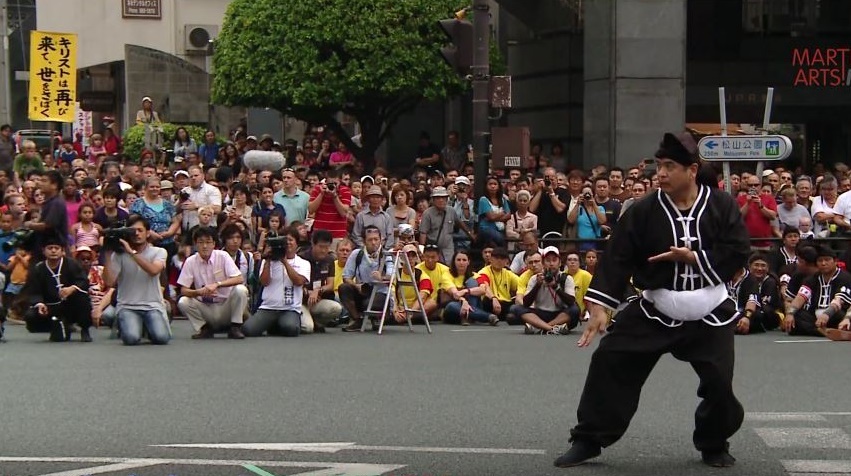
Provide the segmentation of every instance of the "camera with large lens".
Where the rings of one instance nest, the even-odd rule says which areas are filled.
[[[544,178],[544,186],[548,188],[552,186],[552,181],[548,178]]]
[[[188,201],[190,198],[190,196],[188,192],[182,191],[179,194],[179,200],[182,201]]]
[[[274,260],[279,260],[283,258],[287,253],[288,245],[287,236],[274,236],[266,239],[266,244],[270,250],[270,258]]]
[[[2,248],[4,252],[10,252],[15,249],[20,248],[28,251],[32,249],[34,232],[28,229],[20,228],[0,235],[1,237],[12,236],[8,241],[2,243]]]
[[[590,201],[592,200],[592,196],[591,193],[586,192],[583,196],[583,199],[586,201]]]
[[[122,222],[117,226],[110,228],[106,228],[104,231],[104,235],[103,248],[108,251],[112,251],[116,253],[124,253],[124,248],[120,241],[122,239],[129,242],[136,236],[136,229],[132,227],[126,227]]]
[[[557,278],[557,272],[555,271],[549,270],[545,270],[543,274],[544,279],[545,283],[550,284],[555,282]]]
[[[336,183],[332,182],[328,182],[330,183],[326,183],[326,190],[328,190],[330,192],[334,192],[336,188]]]

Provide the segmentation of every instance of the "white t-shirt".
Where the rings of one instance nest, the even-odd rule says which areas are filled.
[[[220,190],[216,187],[204,182],[200,188],[195,189],[190,186],[185,188],[180,192],[185,192],[189,194],[189,199],[199,207],[208,206],[222,206],[222,196]],[[188,230],[199,224],[198,210],[188,210],[183,212],[183,229]],[[215,213],[212,221],[216,221]]]
[[[289,310],[301,312],[303,297],[303,286],[295,286],[287,274],[283,264],[278,260],[270,261],[270,283],[262,288],[262,302],[258,309],[277,310]],[[296,257],[287,261],[293,269],[308,282],[310,280],[311,272],[311,266],[308,261],[296,255]],[[260,266],[266,266],[267,259]]]
[[[813,197],[811,208],[811,215],[813,218],[813,226],[812,230],[816,235],[825,228],[818,222],[815,219],[816,214],[822,212],[832,214],[840,214],[847,218],[851,218],[851,197],[847,192],[840,195],[832,208],[825,202],[821,196]]]

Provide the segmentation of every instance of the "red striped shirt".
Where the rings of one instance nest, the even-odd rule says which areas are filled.
[[[339,214],[334,203],[335,199],[333,195],[325,194],[315,215],[313,229],[320,229],[327,230],[332,234],[333,238],[345,238],[347,235],[347,218]],[[338,184],[338,194],[342,203],[348,207],[351,203],[351,192],[349,188],[341,184]],[[311,202],[322,193],[320,185],[316,185],[311,192],[310,197]]]

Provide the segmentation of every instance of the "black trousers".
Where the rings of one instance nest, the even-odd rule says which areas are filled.
[[[695,413],[694,444],[699,451],[715,451],[725,449],[729,438],[740,428],[744,415],[743,407],[735,397],[732,386],[734,363],[734,323],[715,328],[701,321],[683,323],[680,327],[670,327],[647,317],[638,305],[639,301],[634,301],[618,314],[607,335],[603,337],[593,356],[578,410],[578,423],[571,431],[572,440],[583,440],[597,443],[606,447],[618,441],[625,432],[637,408],[642,387],[661,356],[669,352],[678,360],[689,362],[701,380],[696,394],[702,399]],[[732,302],[728,301],[729,310],[716,310],[713,314],[731,316],[734,311]]]
[[[27,330],[32,333],[44,333],[51,332],[53,325],[51,319],[54,316],[62,320],[66,325],[75,324],[84,329],[89,328],[92,322],[91,316],[92,312],[91,301],[88,295],[79,292],[75,292],[64,301],[54,305],[48,305],[48,312],[47,316],[43,316],[39,315],[35,307],[30,307],[26,312],[24,316]]]
[[[822,337],[825,335],[818,331],[816,324],[816,318],[815,313],[802,309],[796,312],[794,316],[795,326],[788,335],[797,335]],[[844,314],[841,312],[836,312],[833,317],[828,320],[827,328],[837,328],[839,324],[844,318]]]
[[[763,333],[778,328],[780,324],[780,318],[776,313],[772,312],[767,313],[761,310],[753,312],[750,322],[749,333],[753,334],[756,333]]]
[[[352,319],[358,320],[362,318],[362,313],[366,311],[371,292],[367,292],[361,293],[355,285],[344,283],[339,287],[338,291],[340,298],[340,302],[349,314]],[[377,293],[373,301],[373,305],[371,310],[376,311],[382,310],[386,297],[386,293]]]

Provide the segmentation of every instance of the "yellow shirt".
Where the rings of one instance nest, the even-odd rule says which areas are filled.
[[[333,289],[336,294],[340,286],[343,282],[343,270],[345,266],[345,262],[342,266],[338,263],[340,262],[336,260],[334,261],[335,271],[333,285]]]
[[[434,288],[434,289],[447,290],[455,286],[453,277],[451,274],[449,267],[441,263],[436,263],[435,268],[432,270],[427,269],[424,263],[421,262],[414,267],[420,269],[430,280]],[[463,285],[462,287],[456,289],[463,289]]]
[[[589,288],[593,276],[587,270],[579,269],[576,274],[572,275],[575,285],[575,296],[580,312],[584,313],[585,311],[584,296]]]
[[[499,301],[510,302],[516,294],[519,280],[518,276],[505,267],[498,272],[496,272],[488,265],[480,270],[479,274],[487,276],[490,288]]]
[[[525,294],[531,277],[535,275],[530,269],[527,269],[518,277],[517,294],[521,296]]]
[[[412,286],[400,286],[397,295],[401,294],[401,299],[404,300],[408,308],[412,308],[417,302],[417,296]],[[422,272],[418,284],[418,288],[421,294],[425,292],[422,298],[424,301],[430,297],[433,292],[432,282],[430,280],[427,274]],[[408,283],[413,282],[411,278],[403,269],[400,273],[399,281]]]

